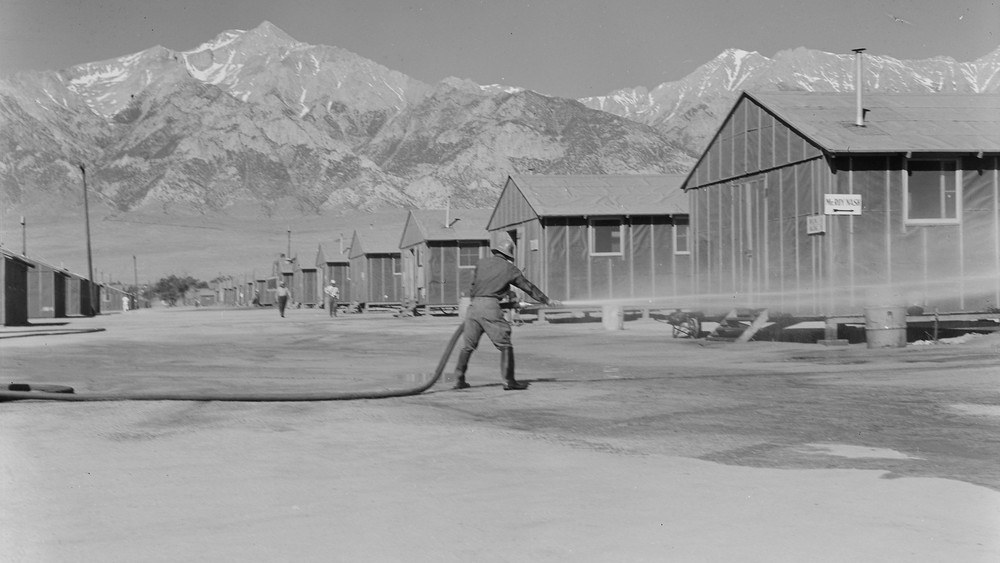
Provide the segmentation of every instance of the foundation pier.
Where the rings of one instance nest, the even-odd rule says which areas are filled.
[[[838,328],[840,319],[831,317],[825,318],[824,339],[818,341],[818,344],[829,346],[846,346],[850,343],[847,339],[838,339]]]

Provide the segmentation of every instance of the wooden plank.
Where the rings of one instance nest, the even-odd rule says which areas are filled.
[[[720,322],[713,328],[712,332],[708,335],[707,339],[719,338],[719,329],[725,325],[726,325],[726,321],[738,319],[738,310],[734,308],[730,310]]]
[[[751,324],[736,340],[736,342],[748,342],[768,321],[768,309],[761,309]]]

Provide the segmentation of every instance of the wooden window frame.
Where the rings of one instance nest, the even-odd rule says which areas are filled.
[[[457,264],[459,269],[471,269],[475,268],[479,261],[483,256],[483,247],[481,244],[473,242],[458,242],[458,249]],[[463,249],[475,249],[476,255],[471,264],[464,264],[462,259],[463,255],[462,253]]]
[[[905,226],[961,225],[962,221],[962,201],[963,193],[961,159],[957,158],[912,158],[904,159],[902,188],[903,204],[903,220]],[[935,162],[940,164],[951,163],[955,165],[954,176],[955,217],[930,218],[910,218],[910,191],[909,187],[910,167],[911,162]],[[943,200],[946,196],[945,186],[940,186],[940,196]],[[945,205],[942,200],[942,208]]]
[[[624,228],[625,222],[621,217],[599,217],[588,219],[588,228],[589,256],[624,256],[625,236]],[[596,223],[610,223],[612,222],[617,223],[619,251],[601,252],[595,250],[596,242]]]
[[[683,221],[679,223],[677,218],[674,218],[672,225],[672,243],[675,256],[676,255],[691,255],[691,235],[690,220],[684,217]],[[684,227],[686,231],[685,244],[685,250],[678,250],[678,238],[677,233],[680,226]]]

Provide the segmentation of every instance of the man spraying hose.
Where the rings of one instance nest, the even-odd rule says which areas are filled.
[[[464,321],[463,344],[455,366],[456,382],[453,389],[465,389],[470,387],[465,376],[471,355],[475,351],[484,331],[501,354],[501,372],[504,390],[523,390],[529,387],[527,383],[518,382],[515,378],[514,354],[511,342],[511,328],[502,311],[500,301],[510,290],[511,285],[519,288],[539,302],[555,307],[560,306],[559,302],[551,299],[524,277],[523,273],[514,265],[514,244],[509,240],[504,240],[491,249],[492,255],[479,261],[476,267],[470,291],[471,302]]]

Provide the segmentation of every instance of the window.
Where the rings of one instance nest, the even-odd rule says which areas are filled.
[[[393,275],[402,275],[401,266],[401,257],[393,256],[392,255],[391,260],[392,271]]]
[[[518,232],[517,228],[512,230],[508,230],[507,234],[511,242],[513,243],[515,252],[515,263],[520,263],[521,261],[519,258],[523,255],[520,249],[519,242]],[[499,243],[502,238],[497,241]]]
[[[621,220],[617,219],[600,219],[590,221],[590,239],[591,255],[622,255],[622,234],[623,230]]]
[[[673,220],[673,237],[674,253],[680,255],[686,255],[690,254],[689,237],[689,219],[686,217],[675,217]]]
[[[904,198],[905,222],[909,224],[957,224],[961,219],[961,179],[956,160],[909,160],[907,164],[906,174],[904,178]]]
[[[458,252],[458,264],[459,268],[474,268],[481,257],[481,245],[474,243],[459,243]]]

